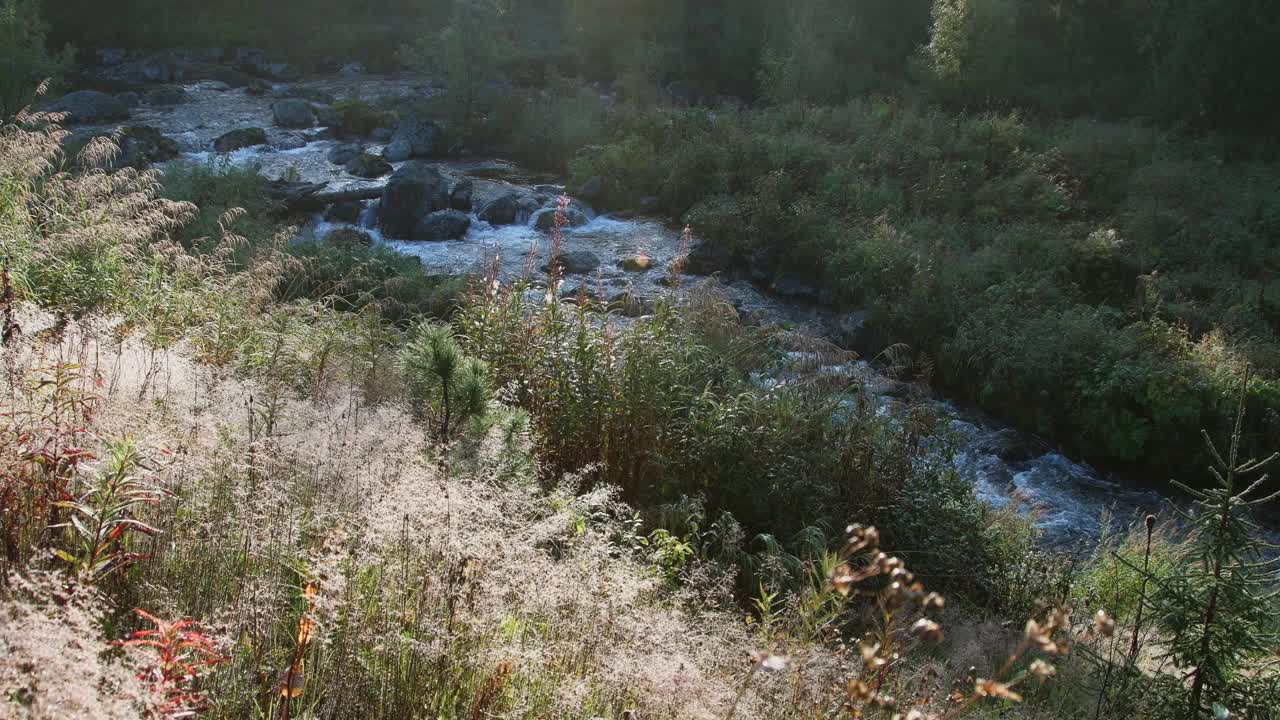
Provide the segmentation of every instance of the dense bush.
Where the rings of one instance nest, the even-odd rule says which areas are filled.
[[[956,472],[948,457],[925,448],[932,421],[924,414],[905,427],[881,418],[848,379],[795,366],[785,351],[802,350],[801,356],[838,363],[843,354],[795,335],[743,328],[713,289],[695,289],[690,305],[661,302],[654,315],[621,327],[601,309],[558,302],[529,306],[518,288],[470,298],[456,321],[466,351],[487,362],[502,392],[529,411],[537,454],[550,480],[564,473],[584,473],[591,482],[619,486],[627,499],[641,507],[675,507],[692,497],[700,498],[698,510],[658,513],[673,537],[687,536],[689,526],[701,526],[691,550],[744,569],[740,587],[754,593],[757,580],[769,579],[773,562],[789,557],[811,559],[815,534],[819,550],[846,516],[874,521],[883,529],[886,545],[906,554],[920,553],[912,565],[977,604],[999,606],[1021,601],[1011,591],[1030,547],[1021,521],[1005,523],[975,499],[972,484]],[[741,539],[725,547],[725,537],[756,537],[768,537],[763,558]],[[759,380],[760,371],[797,379],[776,383]],[[797,559],[788,583],[804,577]],[[706,529],[706,519],[720,517],[719,529]]]
[[[41,15],[43,0],[4,0],[0,5],[0,67],[5,68],[0,78],[0,122],[6,122],[34,99],[38,88],[46,81],[58,82],[62,73],[70,68],[75,53],[69,46],[56,53],[45,44],[48,27]]]
[[[1274,185],[1278,176],[1270,165],[1245,159],[1224,170],[1214,143],[1121,125],[1081,122],[1059,126],[1028,123],[1015,114],[954,115],[921,104],[869,99],[833,109],[796,104],[749,112],[659,110],[613,118],[611,143],[583,151],[572,163],[575,181],[601,176],[610,202],[624,204],[652,195],[709,241],[722,245],[763,283],[795,270],[815,281],[831,303],[868,307],[880,337],[905,341],[938,357],[942,383],[1028,429],[1057,438],[1100,462],[1174,473],[1199,460],[1196,438],[1201,426],[1223,427],[1231,416],[1224,395],[1249,363],[1260,370],[1250,390],[1255,412],[1250,442],[1273,432],[1262,409],[1275,407],[1278,360],[1270,279],[1257,269],[1274,261],[1270,237],[1275,198],[1256,187]]]

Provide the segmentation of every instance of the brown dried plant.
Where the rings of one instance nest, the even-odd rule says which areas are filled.
[[[876,528],[853,525],[847,528],[845,541],[830,568],[821,592],[795,603],[801,613],[811,613],[834,599],[835,604],[824,616],[823,631],[842,620],[850,600],[861,598],[868,601],[871,627],[858,642],[859,670],[845,681],[842,691],[832,700],[825,700],[821,691],[802,702],[826,718],[864,718],[878,715],[895,720],[952,720],[967,713],[985,699],[1021,702],[1023,698],[1016,688],[1031,679],[1044,684],[1057,670],[1047,659],[1067,654],[1068,642],[1064,638],[1071,628],[1070,611],[1059,606],[1048,609],[1041,618],[1029,619],[1022,640],[991,678],[975,678],[972,693],[955,693],[946,699],[952,707],[945,711],[929,710],[932,700],[927,696],[901,701],[891,693],[902,684],[899,674],[905,670],[910,637],[923,647],[941,642],[945,632],[937,617],[946,606],[942,595],[928,591],[901,559],[879,550],[880,535]],[[789,658],[771,651],[752,651],[750,667],[726,718],[732,719],[750,683],[761,672],[780,672],[792,664]],[[1115,627],[1105,612],[1099,612],[1095,624],[1097,632],[1112,633]],[[1019,662],[1035,652],[1043,656],[1014,674]],[[836,653],[843,654],[842,643]]]

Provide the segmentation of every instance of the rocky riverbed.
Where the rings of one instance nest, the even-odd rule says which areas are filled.
[[[416,257],[433,273],[456,274],[477,270],[497,256],[506,279],[530,273],[535,282],[544,275],[549,250],[548,227],[563,186],[500,159],[448,158],[448,148],[438,147],[430,118],[402,114],[400,127],[375,128],[362,137],[343,136],[333,104],[351,96],[404,103],[433,93],[431,84],[408,76],[366,76],[348,68],[344,74],[286,84],[261,81],[236,87],[221,79],[182,80],[166,76],[167,93],[126,93],[121,97],[81,97],[70,110],[80,136],[128,128],[139,139],[143,161],[213,163],[253,166],[269,178],[324,186],[326,192],[351,191],[368,198],[318,210],[300,230],[300,236],[323,240],[336,231]],[[980,496],[995,506],[1013,506],[1034,515],[1049,545],[1065,549],[1089,547],[1109,513],[1117,523],[1130,523],[1169,504],[1158,494],[1106,476],[1039,441],[945,400],[915,397],[943,419],[945,451],[959,471],[971,477]],[[628,315],[644,314],[649,300],[665,292],[670,263],[682,250],[681,231],[658,219],[612,216],[594,212],[587,199],[574,199],[564,237],[567,293],[582,290],[598,297],[639,299],[619,306]],[[780,323],[844,342],[859,329],[861,314],[835,314],[809,304],[791,303],[744,280],[726,279],[720,287],[745,323]],[[884,377],[868,362],[830,364],[819,371],[845,374],[890,418],[903,418],[907,408],[900,385]],[[787,382],[782,368],[760,383]],[[697,272],[713,269],[715,257],[703,257]]]

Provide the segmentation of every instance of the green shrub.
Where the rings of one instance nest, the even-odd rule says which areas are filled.
[[[50,53],[46,45],[46,36],[50,27],[42,18],[43,0],[3,0],[0,4],[0,66],[5,70],[0,76],[0,122],[6,122],[35,99],[37,90],[45,80],[59,81],[62,73],[69,69],[75,52],[69,45],[59,53]]]
[[[335,103],[334,108],[338,115],[342,132],[354,136],[368,136],[375,130],[381,128],[393,128],[397,120],[397,114],[393,111],[380,107],[373,103],[356,98],[346,98]]]

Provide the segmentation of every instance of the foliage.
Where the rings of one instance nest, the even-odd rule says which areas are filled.
[[[356,137],[367,137],[376,129],[394,127],[397,119],[396,113],[370,102],[362,100],[357,97],[340,100],[334,104],[334,108],[340,120],[340,125],[343,132]]]
[[[189,620],[165,621],[139,609],[135,612],[154,627],[133,632],[127,639],[119,642],[124,647],[150,647],[156,656],[154,665],[139,675],[141,679],[150,682],[154,703],[149,709],[151,715],[160,720],[174,720],[196,716],[207,709],[208,700],[199,688],[201,676],[207,673],[210,666],[223,662],[214,642]]]
[[[900,340],[937,357],[941,384],[1025,429],[1054,437],[1097,463],[1167,473],[1204,459],[1195,440],[1202,425],[1230,419],[1229,395],[1247,361],[1260,369],[1249,390],[1254,407],[1270,407],[1275,396],[1276,344],[1266,280],[1257,276],[1258,262],[1269,262],[1266,222],[1274,198],[1223,168],[1212,145],[1117,124],[1037,125],[1014,113],[952,114],[924,104],[870,98],[830,109],[797,104],[752,111],[658,110],[612,118],[611,142],[582,152],[572,163],[575,182],[601,176],[609,204],[625,207],[639,197],[657,197],[668,214],[683,214],[702,238],[729,251],[735,268],[764,285],[797,273],[811,280],[824,302],[869,310],[866,352]],[[1255,179],[1276,175],[1265,163],[1242,161],[1237,170]],[[1260,411],[1252,419],[1251,442],[1273,433]]]
[[[1280,641],[1280,630],[1275,622],[1272,587],[1277,577],[1276,561],[1264,558],[1265,544],[1256,525],[1249,519],[1249,510],[1276,499],[1277,493],[1264,494],[1268,475],[1260,474],[1279,454],[1260,460],[1242,460],[1240,453],[1245,407],[1243,390],[1228,452],[1223,455],[1205,432],[1204,438],[1215,464],[1210,469],[1218,484],[1203,491],[1181,486],[1195,498],[1194,511],[1185,518],[1198,534],[1183,572],[1156,579],[1152,605],[1171,639],[1166,654],[1176,667],[1188,669],[1189,686],[1182,712],[1187,717],[1199,717],[1213,705],[1252,715],[1253,709],[1271,706],[1275,695],[1256,695],[1250,690],[1264,683],[1268,670],[1258,670]]]
[[[0,122],[7,122],[36,98],[38,88],[47,88],[46,81],[58,82],[62,73],[69,69],[75,52],[68,46],[58,53],[51,53],[46,47],[46,37],[49,27],[42,17],[43,0],[4,0],[0,5],[0,67],[3,71],[0,75]]]
[[[448,89],[445,99],[445,111],[457,138],[467,142],[471,140],[483,105],[490,95],[500,91],[495,85],[506,47],[493,39],[504,34],[504,15],[497,0],[455,0],[449,25],[437,34],[425,36],[401,51],[407,64],[440,78]]]
[[[424,322],[414,329],[401,352],[400,361],[420,410],[430,420],[439,443],[447,443],[454,432],[471,418],[481,415],[486,411],[491,395],[489,367],[482,361],[466,356],[447,325]]]
[[[57,502],[54,506],[68,511],[69,519],[64,525],[73,539],[68,550],[55,550],[56,554],[71,565],[79,576],[96,581],[121,572],[131,563],[145,559],[146,555],[130,551],[130,541],[135,534],[156,535],[156,529],[136,518],[141,505],[157,502],[165,497],[163,490],[138,475],[147,471],[146,462],[135,442],[126,439],[107,445],[108,461],[105,469],[76,499]]]

